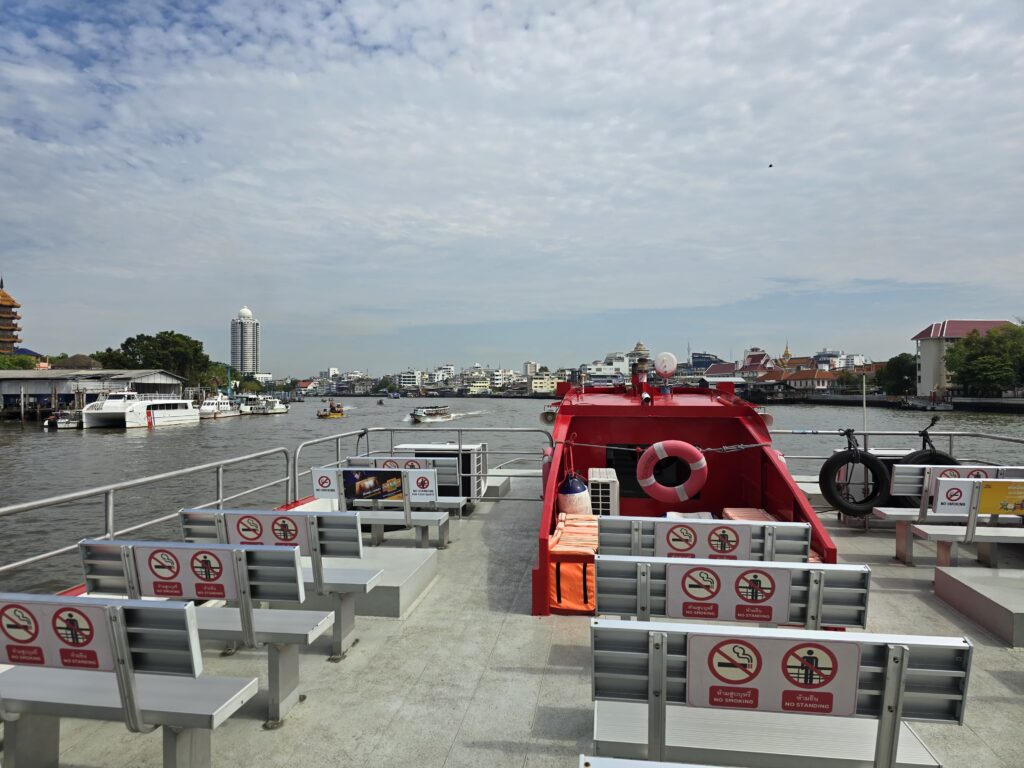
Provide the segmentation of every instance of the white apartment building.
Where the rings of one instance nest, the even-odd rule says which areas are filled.
[[[975,330],[983,336],[994,329],[1011,323],[1004,320],[948,320],[938,323],[933,323],[911,339],[917,343],[917,396],[929,396],[933,393],[939,396],[945,396],[952,387],[953,382],[945,364],[945,356],[948,348]]]
[[[254,318],[253,313],[246,305],[239,310],[237,317],[231,320],[231,363],[232,369],[243,377],[247,375],[254,375],[260,371],[260,322]]]
[[[400,388],[407,388],[418,387],[423,384],[423,372],[418,370],[407,370],[396,375],[395,380]]]
[[[540,373],[528,376],[528,391],[534,394],[553,394],[560,379],[556,375],[549,373]]]
[[[455,368],[453,364],[447,362],[447,364],[435,367],[434,378],[435,382],[449,381],[455,377]]]

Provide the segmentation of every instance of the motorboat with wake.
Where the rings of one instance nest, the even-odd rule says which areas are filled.
[[[583,485],[591,469],[612,470],[619,486],[619,515],[682,520],[695,517],[731,520],[802,522],[811,525],[813,558],[824,563],[836,563],[836,546],[790,474],[780,453],[773,448],[769,430],[771,418],[735,395],[729,384],[715,389],[652,386],[648,381],[650,361],[644,358],[637,362],[630,384],[575,389],[563,382],[557,392],[563,396],[555,414],[554,445],[546,459],[537,564],[532,574],[534,614],[565,613],[594,613],[594,556],[597,552],[597,530],[588,508],[580,516],[559,506],[560,490],[568,477]],[[675,357],[663,352],[656,361],[657,369],[666,379],[675,372]]]
[[[335,403],[333,399],[328,404],[327,408],[317,410],[316,417],[320,419],[335,419],[344,418],[345,414],[344,407],[341,403]]]
[[[450,407],[446,405],[441,406],[432,406],[415,408],[411,413],[410,417],[413,423],[424,423],[450,421],[453,417],[450,411]]]

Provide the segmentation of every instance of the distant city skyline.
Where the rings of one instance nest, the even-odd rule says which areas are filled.
[[[396,364],[571,365],[644,340],[653,351],[703,350],[733,360],[751,345],[809,351],[835,345],[880,359],[914,349],[910,338],[927,324],[951,317],[998,319],[1023,315],[1024,250],[1021,49],[1024,21],[1019,2],[905,4],[851,0],[841,9],[813,0],[771,4],[732,2],[592,4],[570,0],[543,10],[527,4],[364,3],[329,6],[298,0],[256,14],[235,3],[49,4],[17,0],[0,5],[0,270],[21,305],[22,344],[40,352],[93,352],[140,333],[175,330],[203,341],[212,358],[231,360],[224,320],[243,303],[256,308],[263,325],[261,366],[277,375],[308,375],[329,366],[386,371]]]

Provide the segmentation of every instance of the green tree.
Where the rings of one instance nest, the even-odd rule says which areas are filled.
[[[834,382],[836,387],[843,388],[848,388],[859,387],[861,380],[860,375],[857,375],[847,370],[840,370],[835,376]]]
[[[889,359],[884,366],[876,375],[876,384],[883,388],[886,394],[893,395],[905,394],[916,389],[917,375],[917,363],[915,355],[908,353],[902,353]]]
[[[181,375],[189,386],[211,386],[213,363],[203,350],[202,342],[173,331],[162,331],[153,336],[142,334],[126,339],[117,350],[108,347],[105,351],[93,353],[93,357],[106,368],[120,368],[131,369],[158,368]]]
[[[264,386],[251,376],[248,376],[239,383],[238,392],[257,393],[264,391]]]
[[[975,331],[951,346],[946,353],[946,365],[960,389],[967,395],[982,396],[998,396],[1004,391],[1017,388],[1024,384],[1024,325],[1007,325],[993,330],[984,336]]]
[[[29,370],[34,369],[37,363],[37,359],[29,355],[6,354],[0,354],[0,370]]]
[[[389,392],[398,392],[398,386],[390,376],[384,376],[379,380],[377,390],[383,389]]]

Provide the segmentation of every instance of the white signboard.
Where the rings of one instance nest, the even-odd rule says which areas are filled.
[[[134,546],[138,582],[143,596],[195,599],[236,599],[238,595],[234,566],[230,551],[221,549],[204,549],[193,546],[188,548],[170,543],[166,545],[150,546]]]
[[[714,520],[688,520],[684,522],[659,522],[655,524],[655,555],[661,557],[742,560],[750,560],[751,542],[751,533],[750,526],[733,525],[726,522]]]
[[[379,457],[374,459],[374,465],[376,468],[389,469],[404,469],[415,470],[428,468],[433,466],[432,460],[423,458],[395,457]]]
[[[30,600],[0,604],[0,643],[3,647],[2,661],[14,664],[105,671],[114,670],[110,635],[104,610],[97,606],[86,606],[70,603],[66,606],[49,603],[35,603]]]
[[[336,500],[339,492],[338,477],[338,470],[333,468],[311,468],[312,485],[314,498]]]
[[[666,570],[666,613],[667,617],[720,621],[744,621],[775,624],[789,622],[791,572],[784,568],[766,568],[749,564],[742,566],[726,566],[699,562],[668,566]]]
[[[948,514],[952,513],[967,514],[970,510],[972,495],[975,489],[976,481],[966,479],[936,478],[933,493],[933,509],[935,514]]]
[[[254,512],[228,512],[224,514],[229,544],[281,546],[299,546],[301,556],[309,556],[309,536],[307,520],[308,516],[285,512],[252,511]]]
[[[405,486],[408,490],[408,496],[411,503],[436,502],[438,497],[437,488],[436,470],[405,470]]]
[[[860,647],[854,642],[818,642],[772,638],[730,638],[719,635],[690,634],[688,639],[687,656],[687,703],[692,706],[838,716],[852,716],[856,714],[860,656]]]

